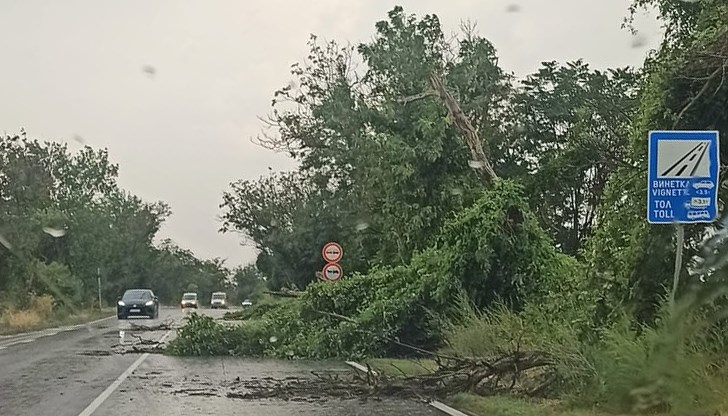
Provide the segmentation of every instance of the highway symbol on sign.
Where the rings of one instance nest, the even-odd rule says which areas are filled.
[[[330,281],[336,281],[340,280],[343,274],[343,271],[340,265],[336,263],[328,263],[323,267],[322,272],[324,279]]]
[[[706,156],[710,142],[705,141],[662,140],[657,143],[657,160],[659,177],[710,177],[710,158]]]
[[[329,263],[335,263],[339,261],[343,256],[343,252],[342,248],[338,243],[334,242],[329,242],[324,245],[322,251],[322,255],[325,261]]]
[[[650,131],[649,136],[648,173],[648,200],[647,215],[649,223],[699,223],[712,222],[717,216],[717,188],[719,177],[719,156],[718,151],[719,139],[717,131]]]

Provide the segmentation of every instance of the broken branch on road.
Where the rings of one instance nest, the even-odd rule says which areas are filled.
[[[135,331],[152,331],[171,330],[173,327],[173,320],[166,320],[156,325],[148,325],[138,324],[133,322],[129,322],[130,330]]]

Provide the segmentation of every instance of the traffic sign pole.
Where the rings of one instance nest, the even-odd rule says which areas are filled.
[[[676,224],[676,251],[674,271],[673,281],[673,285],[670,297],[670,303],[672,307],[675,302],[676,293],[679,282],[680,273],[682,268],[682,258],[684,246],[684,225],[680,224]]]
[[[652,224],[676,224],[676,248],[673,284],[669,300],[672,306],[675,301],[681,271],[685,237],[684,224],[712,223],[718,216],[719,156],[719,131],[650,131],[648,143],[648,170],[647,221]]]

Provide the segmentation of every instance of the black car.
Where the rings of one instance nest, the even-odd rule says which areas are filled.
[[[150,289],[131,289],[126,291],[122,297],[118,300],[117,307],[117,315],[118,319],[126,319],[130,316],[145,316],[155,320],[159,315],[159,303],[158,298]]]

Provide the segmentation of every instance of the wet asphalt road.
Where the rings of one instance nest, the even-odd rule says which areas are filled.
[[[158,354],[117,353],[120,349],[119,329],[124,330],[126,345],[139,337],[148,340],[173,339],[176,331],[131,331],[128,322],[113,317],[90,324],[0,338],[0,415],[76,416],[134,414],[155,415],[211,414],[244,416],[249,415],[371,415],[375,413],[390,415],[440,415],[437,411],[418,401],[396,399],[326,398],[326,394],[308,394],[304,397],[271,398],[229,397],[229,391],[245,393],[247,383],[263,383],[271,378],[280,380],[310,377],[311,371],[350,374],[350,370],[344,363],[214,358],[210,359],[170,357]],[[178,309],[163,309],[158,320],[138,319],[128,321],[151,326],[167,320],[181,326],[185,312]],[[219,318],[225,312],[218,310],[200,311]]]

